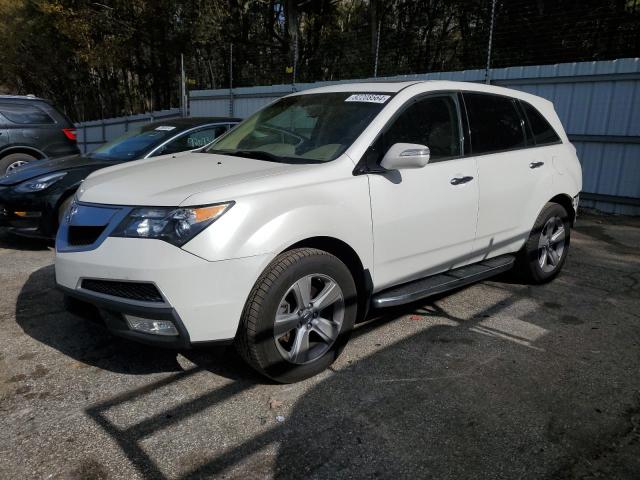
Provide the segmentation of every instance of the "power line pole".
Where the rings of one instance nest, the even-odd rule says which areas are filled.
[[[230,94],[229,113],[229,117],[233,117],[234,113],[234,109],[233,86],[233,45],[231,42],[230,47],[229,73],[229,90]]]
[[[296,90],[295,86],[296,82],[297,69],[298,53],[298,34],[297,29],[294,36],[294,55],[293,62],[292,83],[293,88],[294,92]]]
[[[181,53],[181,70],[180,93],[180,108],[182,117],[187,117],[187,110],[186,87],[186,82],[184,64],[184,57]]]
[[[496,0],[492,0],[491,16],[490,23],[490,28],[488,44],[487,53],[487,58],[485,74],[485,83],[489,85],[491,81],[490,76],[490,71],[492,48],[495,17]]]
[[[378,21],[377,31],[376,42],[375,54],[374,73],[374,78],[377,77],[378,69],[379,51],[380,39],[381,21]]]

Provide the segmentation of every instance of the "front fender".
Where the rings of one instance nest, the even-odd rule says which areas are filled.
[[[266,254],[276,255],[292,245],[308,238],[320,236],[337,238],[354,248],[366,268],[372,268],[373,259],[372,232],[368,180],[365,176],[352,176],[341,180],[263,193],[236,199],[236,204],[216,222],[185,245],[183,249],[209,261],[215,261]]]

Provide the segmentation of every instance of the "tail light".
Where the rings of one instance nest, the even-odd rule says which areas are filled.
[[[77,139],[76,133],[76,129],[74,128],[63,128],[62,130],[65,135],[69,140],[76,141]]]

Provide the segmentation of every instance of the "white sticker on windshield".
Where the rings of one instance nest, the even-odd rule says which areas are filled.
[[[175,126],[159,126],[155,128],[155,130],[168,131],[170,131],[176,128]]]
[[[372,94],[366,93],[361,94],[354,94],[348,97],[344,102],[359,102],[380,103],[385,103],[390,97],[390,95]]]

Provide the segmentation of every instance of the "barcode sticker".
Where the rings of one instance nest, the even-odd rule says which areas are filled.
[[[379,103],[385,103],[390,97],[390,95],[374,94],[365,93],[361,94],[354,94],[348,97],[344,102],[358,102]]]

